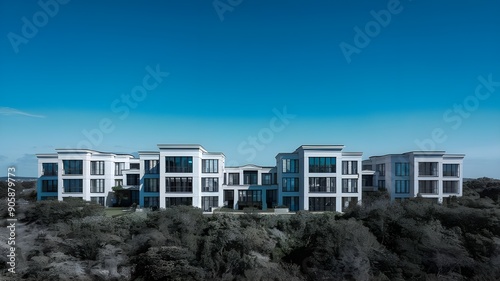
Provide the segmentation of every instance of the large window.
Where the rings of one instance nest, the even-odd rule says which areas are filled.
[[[159,160],[145,160],[144,162],[145,174],[158,174],[159,172]]]
[[[376,166],[376,170],[379,174],[379,176],[385,176],[385,164],[377,164]]]
[[[218,178],[202,178],[202,192],[217,192],[219,191]]]
[[[83,190],[82,185],[83,187],[83,180],[81,179],[64,179],[63,182],[64,192],[67,193],[81,193]]]
[[[233,209],[234,207],[234,190],[224,190],[223,196],[224,204],[229,208]]]
[[[144,208],[158,207],[159,205],[159,197],[151,196],[145,196],[144,199]]]
[[[328,211],[335,212],[336,210],[336,198],[334,197],[310,197],[309,200],[309,211]]]
[[[310,177],[309,180],[309,192],[312,193],[316,192],[319,193],[335,193],[336,191],[336,178],[334,177]]]
[[[91,161],[91,175],[104,175],[105,171],[105,167],[104,163],[106,162],[102,161]]]
[[[409,176],[409,163],[404,163],[398,162],[396,163],[395,164],[395,175],[398,176]]]
[[[82,165],[83,167],[83,161],[81,160],[63,160],[64,174],[68,175],[72,174],[79,175],[83,174],[83,170]]]
[[[105,197],[90,197],[91,201],[92,202],[100,205],[103,206],[105,205]]]
[[[202,210],[206,212],[212,211],[213,206],[214,207],[218,207],[218,196],[202,196]]]
[[[202,162],[202,172],[205,173],[218,173],[218,160],[216,159],[203,159]]]
[[[138,163],[130,163],[130,169],[135,169],[139,170],[140,168],[140,164]]]
[[[165,157],[166,163],[166,173],[192,173],[193,169],[193,157]]]
[[[351,174],[358,174],[358,161],[342,161],[342,174],[346,175]]]
[[[239,197],[238,201],[239,209],[243,209],[245,207],[254,207],[261,208],[262,206],[262,191],[260,190],[240,190],[239,193]]]
[[[299,197],[297,196],[284,196],[283,199],[283,205],[287,206],[288,207],[290,211],[298,211],[299,209]]]
[[[395,193],[400,194],[405,194],[409,193],[409,181],[407,180],[396,180],[395,183]]]
[[[165,197],[166,207],[170,207],[180,205],[185,205],[189,206],[192,205],[192,197]]]
[[[285,192],[298,192],[299,190],[299,178],[283,178],[282,181],[282,191]]]
[[[42,163],[42,167],[43,175],[46,176],[57,176],[58,172],[58,164],[56,163]]]
[[[312,173],[336,173],[336,158],[334,157],[309,157],[309,172]]]
[[[424,194],[438,194],[438,181],[424,180],[420,181],[419,182],[419,193]]]
[[[459,175],[459,164],[443,164],[443,176],[448,177],[458,177]]]
[[[272,185],[273,183],[273,176],[272,178],[273,174],[271,173],[263,173],[261,174],[262,180],[262,185]]]
[[[266,200],[267,208],[272,208],[276,206],[278,201],[277,194],[277,190],[266,190]]]
[[[57,192],[58,190],[58,180],[42,180],[42,192]]]
[[[357,193],[358,191],[358,180],[356,179],[342,179],[342,192],[345,193]]]
[[[92,193],[104,193],[105,191],[105,180],[103,179],[91,179],[90,184],[91,182],[90,191]]]
[[[145,178],[144,181],[144,192],[159,192],[159,179],[157,178]]]
[[[386,188],[386,184],[385,180],[378,180],[378,188],[384,189]]]
[[[443,193],[446,194],[454,194],[459,193],[459,182],[457,181],[443,181]]]
[[[285,173],[298,173],[299,171],[299,164],[298,159],[282,159],[282,172]]]
[[[192,192],[193,183],[192,182],[192,177],[167,177],[166,180],[166,192]]]
[[[123,162],[116,162],[115,165],[115,174],[116,176],[120,176],[124,174],[122,172],[125,168],[125,163]]]
[[[140,183],[139,174],[127,174],[127,185],[138,186]]]
[[[243,172],[244,180],[244,184],[249,185],[256,185],[258,182],[257,178],[258,176],[258,172],[256,171],[245,171]]]
[[[241,174],[237,173],[229,173],[228,176],[228,185],[239,185],[239,175]]]
[[[419,176],[438,176],[438,162],[419,162]]]

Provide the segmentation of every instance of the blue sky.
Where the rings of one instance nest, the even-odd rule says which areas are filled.
[[[465,154],[465,177],[500,177],[500,33],[499,1],[429,1],[425,0],[377,1],[227,1],[75,1],[42,0],[46,8],[35,1],[1,1],[0,9],[0,175],[5,175],[9,165],[15,165],[19,176],[36,176],[36,154],[82,145],[101,151],[128,152],[155,150],[158,143],[199,143],[210,151],[224,151],[228,163],[273,165],[275,154],[293,150],[302,144],[345,144],[347,151],[362,151],[365,157],[430,148]],[[346,55],[341,46],[349,46],[350,54]],[[277,118],[286,110],[289,118]],[[121,96],[130,97],[128,104]]]

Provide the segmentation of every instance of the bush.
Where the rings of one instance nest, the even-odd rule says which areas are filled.
[[[33,204],[30,204],[24,212],[25,218],[22,220],[27,223],[31,223],[35,222],[40,224],[47,225],[54,224],[60,222],[67,222],[73,219],[83,218],[89,216],[104,216],[104,207],[93,203],[79,200],[59,201],[48,200],[46,201],[39,201]]]

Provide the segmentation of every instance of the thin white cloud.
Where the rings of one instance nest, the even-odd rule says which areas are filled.
[[[21,111],[17,109],[6,107],[0,107],[0,114],[3,115],[7,116],[10,115],[22,115],[30,117],[41,118],[45,118],[45,116],[41,115],[32,114],[25,112]]]

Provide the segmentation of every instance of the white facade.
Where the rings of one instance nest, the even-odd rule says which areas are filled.
[[[134,203],[142,207],[154,207],[167,208],[174,205],[187,204],[209,211],[216,207],[226,207],[236,209],[252,207],[264,210],[284,205],[292,211],[300,210],[341,212],[351,205],[361,203],[362,189],[366,191],[387,188],[393,199],[421,196],[442,202],[444,197],[462,196],[462,172],[464,154],[446,154],[440,151],[426,152],[413,152],[372,157],[362,162],[362,152],[344,152],[344,145],[304,145],[289,153],[279,153],[276,157],[276,166],[266,167],[251,164],[237,167],[225,167],[225,154],[209,152],[199,145],[179,144],[158,144],[158,151],[140,151],[138,158],[128,154],[105,153],[86,149],[57,149],[55,154],[38,154],[39,175],[38,186],[38,200],[53,199],[62,200],[72,197],[94,202],[107,206],[129,206]],[[113,192],[113,186],[120,186],[120,191]]]

